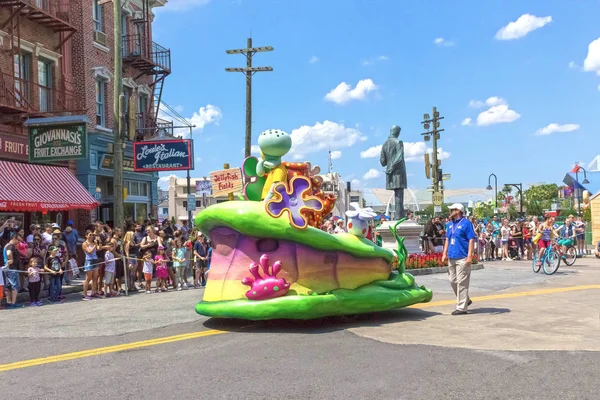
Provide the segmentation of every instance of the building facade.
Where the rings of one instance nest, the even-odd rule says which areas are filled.
[[[133,170],[133,141],[149,139],[158,135],[160,130],[172,130],[172,123],[157,118],[164,80],[171,72],[170,51],[152,41],[153,8],[163,6],[166,0],[124,0],[122,19],[123,90],[125,101],[127,139],[125,143],[124,156],[125,220],[144,221],[149,215],[156,217],[158,210],[158,172],[140,173]],[[110,223],[114,217],[113,169],[114,85],[114,32],[113,3],[96,0],[84,1],[76,22],[79,28],[73,39],[72,52],[75,60],[73,73],[75,78],[74,90],[79,98],[84,100],[89,123],[89,159],[77,161],[77,178],[100,201],[100,206],[90,213],[80,215],[81,222],[97,219]]]
[[[168,199],[168,213],[165,214],[163,209],[163,218],[167,218],[171,219],[174,217],[177,223],[188,219],[188,213],[187,208],[188,198],[187,179],[177,178],[173,176],[169,177]],[[209,178],[190,178],[190,193],[195,195],[195,211],[192,211],[192,219],[205,208],[211,205],[223,202],[228,200],[227,196],[214,198],[210,193],[204,194],[196,192],[197,182],[205,181],[209,181]]]
[[[42,147],[50,154],[50,146],[45,140],[31,141],[30,130],[37,133],[41,129],[26,126],[25,121],[36,121],[55,125],[64,132],[74,124],[81,126],[85,123],[84,105],[79,100],[73,90],[73,68],[71,48],[73,39],[78,32],[77,16],[81,8],[81,1],[55,0],[1,0],[0,5],[0,221],[14,219],[22,227],[34,223],[56,222],[65,224],[68,219],[75,219],[80,210],[86,212],[95,207],[95,200],[75,179],[75,158],[86,157],[86,135],[83,129],[75,129],[69,132],[80,142],[76,152],[62,156],[43,157]],[[60,139],[60,131],[46,133],[45,138],[55,138],[52,143],[69,141]],[[60,191],[52,190],[57,184],[61,187]],[[36,149],[30,153],[32,142]]]

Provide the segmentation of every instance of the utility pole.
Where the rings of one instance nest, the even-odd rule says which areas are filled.
[[[114,167],[113,186],[114,206],[113,204],[114,217],[113,226],[123,228],[124,224],[124,204],[123,181],[123,160],[124,130],[125,126],[124,121],[124,96],[122,92],[122,71],[123,67],[122,52],[122,1],[118,0],[113,0],[114,16],[114,81],[113,124],[114,144],[113,148],[114,154]]]
[[[269,72],[273,71],[273,68],[269,66],[265,67],[252,67],[252,59],[254,55],[259,52],[266,52],[275,50],[272,46],[258,47],[252,47],[252,38],[247,38],[247,48],[240,49],[226,50],[226,54],[242,54],[246,56],[247,63],[246,68],[226,68],[225,72],[243,72],[246,77],[246,122],[245,145],[245,157],[249,157],[251,154],[251,144],[252,138],[251,134],[252,116],[252,76],[257,72]]]
[[[425,142],[432,140],[432,161],[430,165],[427,153],[425,158],[426,168],[426,174],[428,178],[431,176],[433,193],[432,194],[432,202],[435,207],[441,207],[444,201],[443,190],[444,189],[443,180],[449,179],[450,175],[444,175],[440,167],[441,165],[441,160],[438,160],[438,146],[437,142],[440,138],[440,133],[444,131],[444,129],[439,129],[440,125],[440,120],[444,119],[437,110],[437,108],[433,106],[433,118],[428,114],[424,114],[422,123],[427,132],[423,133]]]

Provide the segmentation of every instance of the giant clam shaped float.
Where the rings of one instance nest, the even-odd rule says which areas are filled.
[[[213,252],[208,283],[202,301],[196,305],[196,311],[204,316],[256,320],[279,319],[311,319],[329,316],[358,314],[394,309],[432,300],[432,291],[416,284],[413,276],[403,270],[407,254],[402,238],[397,237],[395,227],[391,229],[398,242],[398,250],[391,251],[377,246],[365,238],[361,231],[332,235],[317,228],[322,220],[333,208],[335,197],[323,193],[320,188],[321,181],[308,163],[283,163],[278,152],[276,158],[265,153],[260,139],[261,159],[250,157],[244,162],[245,186],[245,201],[229,201],[208,207],[196,216],[195,225],[201,231],[209,235],[213,244]],[[370,218],[370,210],[364,211],[349,211],[353,217]],[[271,134],[273,139],[266,148],[272,150],[277,142],[275,134]],[[281,137],[286,133],[276,130],[262,132],[277,132]],[[278,177],[269,176],[275,170]]]

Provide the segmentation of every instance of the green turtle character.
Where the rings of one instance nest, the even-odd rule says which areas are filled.
[[[266,175],[266,179],[261,196],[261,200],[269,200],[273,195],[273,186],[278,182],[287,182],[287,170],[282,163],[282,157],[290,151],[292,144],[291,136],[285,132],[277,129],[270,129],[261,132],[258,138],[258,144],[260,148],[260,157],[256,166],[256,174],[261,177]]]

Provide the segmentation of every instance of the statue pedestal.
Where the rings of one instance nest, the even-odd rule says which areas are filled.
[[[420,253],[421,251],[419,244],[419,240],[423,227],[416,222],[408,220],[398,225],[396,231],[400,237],[405,237],[404,244],[409,254]],[[376,230],[381,235],[383,243],[382,242],[382,247],[390,249],[397,249],[397,243],[390,229],[398,221],[384,221]]]

